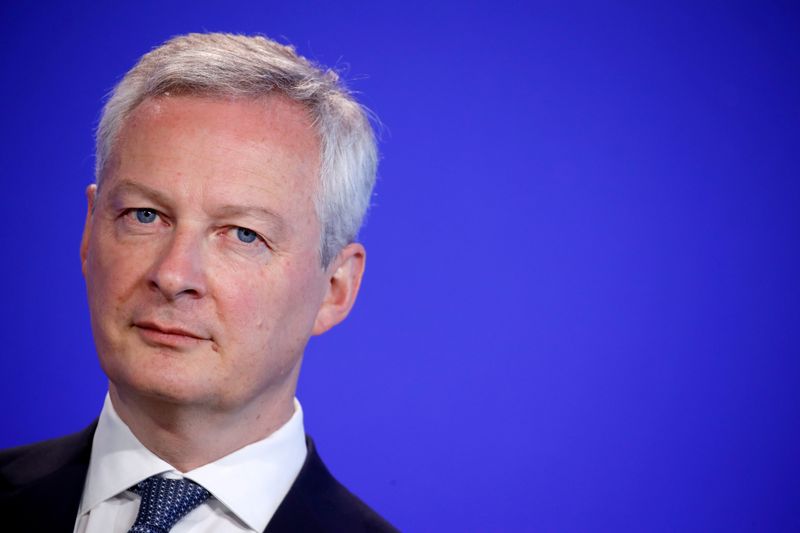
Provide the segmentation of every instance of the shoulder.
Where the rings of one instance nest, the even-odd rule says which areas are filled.
[[[46,478],[55,472],[71,467],[84,468],[88,467],[92,439],[96,426],[96,421],[82,431],[65,436],[32,444],[8,449],[0,450],[0,491],[12,490],[16,487],[32,484]]]
[[[395,528],[334,478],[323,463],[312,440],[307,437],[307,458],[293,486],[271,520],[266,533],[278,533],[286,531],[325,532],[346,532],[350,533],[367,532],[381,533],[397,532]]]

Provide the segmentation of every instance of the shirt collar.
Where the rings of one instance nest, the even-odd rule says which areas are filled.
[[[185,473],[180,473],[145,447],[118,416],[107,394],[94,437],[88,473],[79,515],[86,513],[104,501],[117,495],[144,479],[153,475],[164,473],[186,477],[202,485],[230,511],[251,528],[257,531],[263,531],[293,483],[305,460],[306,451],[302,409],[298,400],[294,400],[295,411],[290,420],[266,438],[246,446],[218,460]]]

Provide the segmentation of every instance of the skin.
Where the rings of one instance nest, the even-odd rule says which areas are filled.
[[[358,242],[346,246],[326,269],[320,266],[318,247],[321,229],[314,210],[313,195],[319,183],[320,145],[305,108],[280,94],[254,100],[236,100],[190,96],[165,96],[143,101],[126,121],[100,186],[87,188],[88,210],[81,251],[94,336],[101,365],[108,377],[111,401],[122,419],[145,446],[182,472],[199,467],[269,435],[290,418],[304,348],[310,336],[321,334],[343,320],[353,306],[364,270],[365,250]]]

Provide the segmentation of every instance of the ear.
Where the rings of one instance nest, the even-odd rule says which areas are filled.
[[[312,331],[312,335],[320,335],[345,319],[354,303],[359,289],[365,266],[366,256],[365,248],[359,243],[350,243],[342,249],[326,271],[328,276],[326,294],[316,317]]]
[[[83,275],[86,276],[86,263],[88,251],[88,245],[92,227],[92,216],[95,206],[97,191],[97,184],[91,184],[86,188],[87,206],[87,211],[83,233],[80,248],[80,255]]]

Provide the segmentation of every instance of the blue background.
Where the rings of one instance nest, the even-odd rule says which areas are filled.
[[[2,447],[76,431],[90,422],[101,408],[106,386],[94,353],[77,252],[85,209],[83,190],[92,179],[94,130],[104,96],[140,55],[174,34],[205,30],[260,32],[294,44],[305,55],[338,68],[383,123],[380,181],[362,238],[370,254],[360,301],[346,323],[310,344],[298,393],[323,458],[342,481],[404,531],[799,531],[800,479],[800,9],[796,2],[707,2],[365,2],[3,3],[0,7],[0,154],[3,170],[1,379]]]

